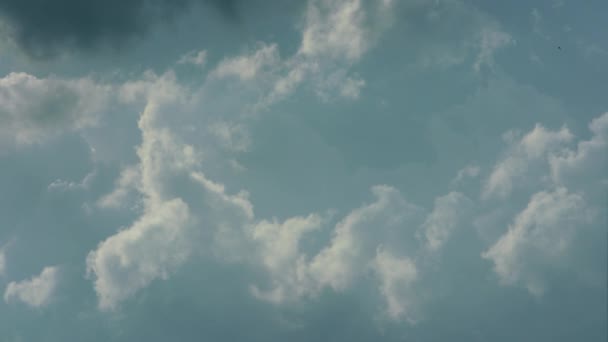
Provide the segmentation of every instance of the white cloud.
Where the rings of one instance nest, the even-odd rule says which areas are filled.
[[[63,79],[55,77],[40,78],[24,73],[11,73],[0,79],[0,148],[7,145],[25,145],[42,143],[47,139],[67,131],[72,131],[95,125],[101,112],[106,108],[107,101],[111,93],[111,87],[98,84],[89,78],[69,79]]]
[[[578,188],[584,188],[589,193],[600,191],[608,186],[608,112],[592,120],[589,126],[592,136],[589,140],[580,141],[577,146],[576,150],[568,150],[561,153],[551,155],[549,159],[551,176],[552,180],[557,184],[569,186],[574,186]]]
[[[302,34],[302,40],[299,53],[309,57],[328,57],[332,59],[344,59],[351,61],[358,60],[368,47],[369,41],[364,25],[365,14],[361,0],[310,0],[308,5],[305,28]]]
[[[163,111],[169,106],[183,100],[184,93],[174,84],[174,76],[165,74],[149,85],[142,84],[134,89],[145,93],[147,103],[139,121],[139,126],[142,133],[142,142],[137,151],[140,161],[137,170],[129,168],[123,172],[118,189],[100,201],[101,205],[111,206],[119,203],[128,187],[135,186],[144,198],[144,209],[140,218],[132,225],[101,242],[96,249],[90,252],[87,258],[87,273],[94,281],[100,308],[104,310],[114,310],[119,303],[148,285],[154,279],[167,278],[171,271],[183,263],[189,254],[189,243],[187,231],[193,220],[187,203],[172,194],[173,190],[167,185],[184,175],[188,176],[190,168],[198,163],[197,157],[192,148],[182,143],[168,130],[157,126]],[[136,174],[140,179],[135,183]]]
[[[244,191],[233,196],[226,194],[223,185],[212,181],[199,171],[203,156],[175,133],[168,120],[173,118],[166,113],[186,115],[189,111],[193,92],[178,85],[174,76],[171,72],[159,76],[150,75],[146,81],[128,83],[121,87],[124,95],[130,102],[142,96],[146,102],[138,124],[143,139],[137,151],[140,163],[125,168],[116,184],[115,190],[98,201],[100,207],[120,207],[125,205],[130,193],[136,192],[143,205],[140,217],[131,225],[101,242],[87,257],[87,274],[92,279],[99,301],[99,307],[103,310],[114,310],[124,301],[148,286],[153,280],[166,279],[196,252],[204,253],[213,250],[217,256],[228,260],[239,261],[252,255],[245,247],[244,226],[253,220],[253,209]],[[192,250],[195,242],[198,249]]]
[[[267,44],[260,43],[257,50],[252,53],[236,57],[224,59],[219,64],[214,70],[212,75],[219,78],[236,77],[243,81],[251,81],[262,72],[265,68],[272,70],[278,67],[281,60],[278,49],[278,45],[274,44],[267,45]]]
[[[289,248],[282,254],[289,256],[275,261],[263,261],[267,265],[273,265],[280,262],[281,267],[277,268],[267,266],[273,278],[272,288],[268,291],[253,287],[253,292],[257,297],[277,303],[295,301],[304,296],[314,297],[324,288],[328,287],[339,292],[347,290],[357,279],[370,271],[375,258],[377,248],[382,245],[397,248],[403,247],[401,238],[414,235],[414,228],[408,231],[408,227],[415,227],[422,219],[422,209],[407,202],[396,189],[388,186],[376,186],[371,189],[376,201],[353,210],[334,227],[332,240],[320,252],[311,257],[297,250],[297,241],[304,234],[319,229],[321,219],[315,215],[304,218],[297,218],[295,222],[286,221],[283,225],[269,226],[275,229],[283,228],[286,238],[290,239]],[[260,234],[258,241],[263,246],[268,246],[272,235]],[[255,228],[267,233],[269,228],[266,224]],[[262,255],[274,257],[277,253],[264,253]],[[261,249],[268,251],[268,247]]]
[[[272,289],[268,291],[261,290],[256,286],[251,287],[253,295],[259,298],[270,302],[277,303],[292,301],[311,292],[311,282],[306,263],[306,256],[300,251],[300,242],[303,236],[321,228],[322,218],[318,215],[312,214],[306,217],[295,217],[287,219],[283,223],[264,221],[259,222],[252,227],[251,234],[252,241],[256,243],[261,262],[272,278]]]
[[[204,49],[200,51],[192,51],[180,57],[180,58],[177,63],[178,64],[190,64],[202,67],[206,64],[207,60],[207,53]]]
[[[421,228],[423,232],[426,249],[432,252],[438,251],[446,242],[453,233],[453,231],[458,225],[463,217],[466,216],[473,206],[472,201],[462,194],[458,192],[452,192],[444,196],[436,198],[434,209],[428,216]]]
[[[130,166],[123,169],[115,185],[115,189],[110,193],[101,197],[97,202],[97,205],[102,208],[121,208],[125,203],[129,194],[135,189],[139,187],[140,176],[140,169],[136,166]]]
[[[418,271],[414,262],[408,258],[396,256],[382,248],[378,248],[373,264],[374,269],[378,275],[380,281],[380,285],[379,289],[387,304],[387,313],[391,319],[397,320],[405,317],[411,323],[416,323],[414,308],[414,302],[416,298],[416,294],[412,286],[415,281],[418,280]]]
[[[39,275],[31,278],[31,279],[18,282],[11,282],[8,284],[4,293],[4,300],[7,302],[12,302],[19,301],[31,307],[38,308],[43,307],[49,304],[56,290],[59,280],[59,268],[55,266],[50,267],[45,267]]]
[[[407,202],[396,189],[388,186],[373,186],[372,191],[376,198],[375,202],[352,211],[336,226],[334,235],[329,246],[324,249],[311,261],[310,270],[312,277],[322,286],[329,286],[337,291],[344,290],[362,270],[360,265],[364,265],[372,259],[376,249],[381,243],[390,243],[392,234],[398,234],[403,230],[407,229],[407,223],[414,221],[420,217],[422,209]]]
[[[87,272],[95,277],[95,289],[99,298],[99,307],[103,310],[112,310],[121,302],[146,286],[154,279],[166,279],[174,268],[184,262],[189,254],[189,245],[184,231],[189,222],[189,207],[179,199],[174,199],[150,206],[138,221],[128,228],[119,232],[100,243],[96,250],[92,251],[87,258]]]
[[[257,110],[265,108],[289,95],[304,82],[310,81],[316,94],[326,101],[336,98],[357,99],[365,83],[363,79],[349,75],[349,69],[357,62],[376,40],[378,33],[386,29],[391,13],[393,1],[374,1],[370,11],[366,11],[361,0],[309,0],[302,30],[302,39],[298,51],[290,57],[281,59],[276,44],[259,44],[257,51],[236,57],[223,60],[212,73],[218,77],[234,76],[243,81],[256,81],[256,86],[261,89],[266,89],[262,99],[253,107]]]
[[[564,188],[558,188],[552,191],[541,191],[532,196],[526,208],[517,215],[505,234],[492,246],[486,251],[482,253],[482,257],[493,262],[495,271],[504,285],[521,285],[527,288],[533,295],[540,295],[544,292],[543,273],[546,269],[562,267],[574,236],[579,229],[591,220],[591,215],[581,195],[574,193],[570,193]]]
[[[256,224],[252,232],[252,239],[259,243],[263,262],[270,272],[275,273],[286,272],[288,268],[294,263],[299,256],[299,243],[303,235],[321,228],[322,221],[320,216],[312,214],[307,217],[296,217],[290,218],[282,223],[264,220]]]
[[[509,132],[506,136],[511,145],[505,155],[494,167],[482,190],[482,198],[486,199],[495,198],[505,198],[510,195],[517,182],[520,182],[529,171],[531,164],[545,161],[549,154],[563,149],[565,145],[573,140],[573,136],[568,129],[564,127],[558,131],[552,131],[548,130],[538,123],[534,129],[517,141],[516,142],[517,134],[513,132]]]

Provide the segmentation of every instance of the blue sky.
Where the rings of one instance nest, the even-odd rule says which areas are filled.
[[[447,341],[605,341],[607,337],[608,129],[608,57],[602,14],[608,9],[606,2],[543,1],[513,2],[447,0],[165,1],[14,1],[0,3],[0,306],[0,341]]]

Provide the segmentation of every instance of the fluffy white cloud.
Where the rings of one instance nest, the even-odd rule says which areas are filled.
[[[220,62],[218,66],[213,70],[212,75],[219,78],[232,77],[236,77],[243,81],[248,81],[252,80],[262,72],[266,68],[275,69],[281,61],[277,44],[272,44],[268,45],[260,43],[258,47],[254,52],[240,56],[226,59]]]
[[[336,97],[357,99],[366,82],[362,78],[349,75],[349,68],[359,60],[375,41],[379,32],[384,30],[391,13],[393,1],[374,1],[366,7],[361,0],[312,0],[308,2],[302,30],[302,37],[298,51],[288,58],[281,59],[276,44],[258,44],[257,50],[237,57],[224,59],[212,72],[217,78],[236,77],[242,81],[256,81],[257,88],[267,88],[261,100],[253,108],[262,109],[280,100],[291,93],[305,81],[310,81],[315,92],[320,98],[327,101]]]
[[[505,234],[492,246],[486,251],[482,253],[482,257],[493,262],[495,271],[503,283],[509,285],[521,285],[527,288],[532,294],[539,295],[543,293],[544,289],[542,274],[547,268],[559,268],[567,256],[575,232],[591,221],[592,216],[581,195],[569,192],[564,188],[558,188],[552,191],[541,191],[532,196],[526,208],[517,215]]]
[[[99,305],[102,310],[114,309],[119,302],[124,300],[146,286],[153,280],[158,278],[166,279],[171,271],[185,261],[189,253],[189,247],[184,230],[189,222],[189,210],[186,204],[179,199],[162,202],[149,207],[139,220],[130,227],[112,236],[99,244],[96,250],[92,251],[87,258],[87,271],[95,276],[95,289],[99,297]]]
[[[110,193],[101,197],[97,202],[97,205],[102,208],[121,208],[125,203],[129,194],[135,189],[139,187],[140,175],[139,168],[135,166],[131,166],[123,169],[115,185],[115,189]]]
[[[344,59],[352,61],[359,59],[364,52],[368,48],[369,40],[364,26],[365,14],[361,0],[311,0],[308,4],[305,27],[300,48],[300,53],[306,56],[317,57],[327,56],[333,59]]]
[[[32,307],[38,308],[43,307],[49,304],[56,290],[59,280],[59,268],[55,266],[50,267],[45,267],[39,275],[19,282],[11,282],[8,284],[4,293],[4,300],[7,302],[13,302],[18,301]]]
[[[439,250],[449,238],[453,231],[458,225],[461,219],[466,216],[473,206],[472,201],[464,195],[458,192],[452,192],[444,196],[438,197],[435,201],[434,210],[430,213],[424,223],[421,227],[423,232],[425,244],[426,248],[431,252],[435,252]]]
[[[583,187],[589,193],[600,191],[608,187],[608,112],[592,120],[589,126],[592,136],[589,140],[584,140],[579,142],[576,150],[568,150],[562,153],[551,155],[549,159],[551,176],[552,180],[557,184],[562,184],[568,186]]]
[[[524,176],[528,173],[532,164],[540,162],[546,162],[546,159],[550,153],[554,153],[566,147],[566,144],[572,141],[574,137],[565,126],[558,131],[554,131],[548,130],[538,123],[534,129],[518,140],[516,132],[509,132],[504,136],[510,146],[504,157],[495,165],[489,177],[485,183],[482,192],[482,198],[486,199],[495,198],[505,198],[510,195],[516,183],[522,180]]]
[[[358,278],[372,271],[378,247],[385,245],[390,248],[403,248],[403,237],[414,236],[415,228],[422,220],[424,210],[407,202],[396,189],[388,186],[376,186],[371,189],[376,201],[351,211],[334,227],[332,240],[313,257],[297,250],[297,241],[304,234],[317,230],[322,222],[317,215],[287,221],[282,225],[273,225],[263,224],[256,226],[254,235],[264,251],[268,251],[268,244],[275,245],[272,241],[278,237],[267,234],[271,228],[275,231],[281,229],[282,233],[289,241],[288,250],[278,249],[282,252],[264,253],[265,258],[270,257],[272,261],[267,260],[263,261],[273,278],[272,290],[266,291],[253,286],[253,293],[260,298],[278,303],[297,300],[303,296],[316,296],[323,288],[327,287],[339,292],[347,290]]]
[[[143,140],[137,151],[140,163],[125,169],[116,184],[116,190],[99,200],[100,207],[121,207],[132,192],[140,195],[143,208],[136,222],[100,243],[88,256],[87,265],[102,309],[112,309],[157,279],[166,279],[194,254],[193,243],[202,254],[209,253],[224,261],[260,265],[270,276],[267,284],[252,287],[253,294],[259,298],[278,303],[316,296],[324,287],[343,292],[364,275],[374,270],[380,282],[380,292],[386,298],[390,318],[411,318],[411,284],[421,275],[414,261],[401,255],[414,255],[422,250],[436,252],[442,248],[472,204],[464,195],[454,192],[436,199],[433,211],[427,217],[424,210],[408,202],[395,187],[373,186],[374,201],[350,212],[334,226],[332,238],[318,253],[310,255],[301,247],[304,237],[322,229],[326,220],[319,214],[288,218],[283,221],[257,219],[246,191],[230,196],[222,184],[213,181],[200,170],[209,166],[210,145],[201,151],[186,143],[189,134],[179,131],[183,113],[192,111],[192,103],[214,102],[206,91],[228,78],[235,78],[242,84],[258,87],[270,94],[270,103],[290,93],[308,78],[314,80],[313,86],[322,98],[327,88],[336,88],[345,97],[356,97],[365,81],[349,75],[347,67],[358,60],[367,47],[356,42],[338,42],[336,37],[348,32],[368,37],[366,28],[353,29],[364,21],[365,15],[360,1],[311,1],[313,18],[307,21],[304,33],[309,45],[284,61],[280,58],[277,45],[260,44],[255,51],[219,62],[201,89],[190,89],[180,86],[171,72],[158,76],[149,73],[143,80],[130,82],[118,88],[122,101],[133,102],[143,99],[145,106],[139,122]],[[525,164],[545,157],[573,139],[566,128],[555,133],[539,126],[518,141],[514,140],[505,160],[498,163],[488,182],[489,193],[508,193],[521,172],[507,164]],[[246,151],[250,142],[241,117],[219,118],[207,113],[201,115],[209,132],[223,148],[232,152]],[[472,166],[461,171],[457,178],[475,177],[480,169]],[[417,231],[422,233],[422,249],[411,246]],[[328,30],[336,30],[330,38],[318,35]],[[343,23],[328,23],[334,14]],[[484,58],[490,64],[492,52],[486,51]],[[336,66],[341,58],[346,66]],[[488,251],[488,257],[501,253]]]
[[[378,248],[373,264],[374,269],[377,274],[380,281],[380,285],[379,289],[387,304],[387,313],[391,319],[397,320],[404,317],[411,323],[415,323],[414,301],[416,297],[416,293],[412,286],[418,278],[418,272],[415,263],[409,258],[396,256],[382,248]]]
[[[124,171],[118,183],[119,187],[114,192],[100,200],[100,205],[111,206],[117,204],[129,187],[136,186],[138,191],[143,195],[144,207],[141,217],[129,227],[101,242],[96,250],[90,252],[87,258],[87,271],[89,276],[93,278],[101,309],[108,310],[114,309],[121,302],[149,284],[154,279],[167,278],[171,271],[185,261],[189,253],[188,235],[186,231],[192,224],[190,209],[182,199],[172,195],[168,183],[183,174],[188,175],[190,168],[198,163],[197,157],[190,146],[182,144],[169,130],[157,127],[162,111],[169,105],[182,99],[180,90],[173,82],[174,78],[170,75],[165,75],[155,80],[155,84],[132,88],[136,93],[141,88],[147,98],[147,103],[139,121],[139,126],[142,133],[142,142],[137,151],[140,161],[137,169],[129,168]]]
[[[104,110],[111,92],[111,87],[98,84],[89,78],[71,79],[63,79],[55,77],[40,78],[24,73],[11,73],[0,79],[0,148],[13,144],[18,145],[37,144],[66,131],[78,130],[96,124],[100,113]]]
[[[329,286],[337,291],[344,290],[363,269],[360,266],[367,264],[374,256],[376,248],[383,243],[388,243],[399,234],[408,229],[408,222],[414,224],[421,214],[422,209],[406,201],[396,189],[388,186],[376,186],[371,189],[377,200],[370,204],[354,210],[337,224],[333,238],[329,246],[325,248],[311,261],[310,270],[312,277],[322,286]],[[410,232],[413,236],[414,229]]]

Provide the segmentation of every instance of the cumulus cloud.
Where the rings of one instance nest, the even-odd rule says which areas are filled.
[[[566,127],[562,127],[559,131],[552,131],[547,129],[538,123],[534,129],[519,139],[516,132],[509,132],[505,135],[505,139],[510,143],[510,147],[504,156],[494,167],[482,190],[482,198],[486,199],[495,198],[505,198],[510,195],[516,183],[521,181],[524,176],[529,172],[530,167],[539,163],[545,162],[549,154],[557,152],[566,147],[567,144],[572,141],[574,137]]]
[[[158,278],[166,279],[171,271],[186,260],[189,251],[185,233],[182,231],[189,221],[189,208],[180,198],[151,205],[138,221],[128,228],[114,235],[100,243],[96,250],[92,251],[87,258],[87,269],[90,275],[95,275],[95,289],[99,297],[99,307],[104,310],[113,309],[121,302],[149,284],[153,280]]]
[[[166,183],[172,177],[179,177],[180,172],[187,174],[190,167],[198,162],[191,146],[181,144],[168,130],[157,128],[155,119],[166,105],[180,100],[180,93],[169,74],[156,79],[154,86],[144,87],[148,100],[139,121],[139,126],[142,133],[142,142],[137,151],[141,162],[138,169],[126,169],[118,183],[119,188],[99,201],[102,206],[113,206],[119,203],[130,186],[137,186],[144,198],[144,207],[142,215],[134,224],[101,242],[95,250],[90,252],[87,258],[87,271],[89,276],[93,278],[101,309],[108,310],[115,309],[119,303],[146,286],[155,279],[168,277],[169,272],[185,261],[189,253],[188,235],[185,231],[191,224],[190,207],[181,199],[171,195]],[[136,183],[137,176],[141,177]]]
[[[473,207],[473,202],[463,194],[458,192],[452,192],[444,196],[439,197],[435,199],[435,205],[433,211],[429,214],[424,223],[421,227],[423,232],[425,244],[427,249],[432,252],[438,251],[445,243],[449,238],[453,231],[459,224],[462,218],[467,216]]]
[[[282,233],[291,238],[287,252],[270,254],[273,264],[265,260],[266,267],[272,277],[272,289],[262,290],[254,285],[253,294],[262,299],[277,303],[298,301],[301,297],[316,297],[324,287],[339,292],[346,291],[359,279],[372,271],[376,266],[380,267],[378,275],[382,278],[391,277],[383,267],[385,259],[380,260],[380,266],[376,265],[377,251],[383,244],[387,248],[402,249],[408,238],[414,236],[415,228],[422,220],[424,210],[406,201],[396,189],[388,186],[373,186],[372,191],[375,197],[374,201],[350,212],[334,226],[332,240],[315,255],[308,255],[302,251],[297,250],[297,241],[303,235],[319,229],[322,222],[318,216],[309,216],[305,218],[296,218],[294,222],[286,221],[282,226],[274,225],[274,229],[283,228]],[[260,246],[266,246],[277,237],[262,233],[268,233],[268,224],[255,226],[254,233]],[[263,252],[264,257],[269,257],[268,252]],[[277,263],[280,267],[268,267]],[[262,251],[267,251],[268,247],[263,247]],[[385,285],[392,288],[393,285]]]
[[[101,208],[123,208],[136,193],[135,200],[141,202],[142,208],[138,219],[132,224],[101,242],[87,257],[88,276],[92,279],[99,299],[99,307],[103,310],[116,310],[121,303],[146,287],[155,280],[167,278],[192,256],[195,241],[202,249],[202,243],[206,241],[206,249],[214,250],[217,257],[233,260],[241,252],[245,258],[250,254],[241,248],[245,224],[253,220],[253,210],[244,191],[233,196],[226,193],[222,184],[211,181],[200,171],[202,156],[194,147],[186,143],[168,124],[171,118],[168,113],[187,113],[194,90],[180,87],[171,71],[159,76],[152,75],[146,80],[128,83],[120,87],[122,95],[131,101],[135,98],[143,97],[145,105],[138,124],[143,139],[137,150],[138,164],[126,167],[122,172],[113,191],[99,199],[98,204]]]
[[[311,0],[308,4],[305,27],[299,52],[305,56],[317,57],[322,56],[339,59],[343,58],[351,61],[359,59],[363,53],[368,47],[369,41],[366,37],[367,33],[364,26],[365,14],[361,0]]]
[[[574,234],[592,219],[592,215],[580,194],[570,193],[566,188],[561,187],[551,191],[541,191],[532,196],[526,208],[517,215],[505,234],[481,256],[493,262],[494,268],[502,283],[509,285],[520,285],[526,287],[533,295],[541,295],[544,291],[542,273],[548,268],[560,268],[568,254]]]
[[[59,280],[59,268],[55,266],[48,267],[45,267],[40,274],[29,279],[18,282],[11,282],[8,284],[4,293],[4,300],[7,302],[20,302],[34,308],[40,308],[48,305],[55,293]]]
[[[88,78],[72,79],[63,79],[55,77],[40,78],[24,73],[11,73],[0,79],[0,146],[38,144],[49,138],[65,132],[77,130],[92,126],[97,123],[101,112],[106,108],[111,92],[110,86],[101,85]]]
[[[219,78],[232,77],[236,77],[243,81],[248,81],[253,79],[265,68],[276,68],[277,64],[281,60],[278,51],[278,46],[275,44],[268,45],[260,42],[258,49],[251,53],[236,57],[227,58],[220,62],[218,66],[214,69],[212,74]]]
[[[115,190],[98,201],[100,207],[120,207],[134,190],[142,196],[143,208],[140,218],[130,226],[102,242],[87,257],[88,274],[94,281],[101,309],[108,310],[116,308],[118,304],[142,289],[156,279],[166,278],[184,262],[190,253],[190,242],[195,240],[195,234],[202,234],[208,237],[212,243],[209,247],[221,259],[233,261],[249,258],[247,249],[251,242],[244,237],[245,227],[255,225],[252,206],[245,193],[228,195],[221,184],[212,181],[199,171],[202,156],[165,125],[169,120],[165,113],[177,110],[181,113],[189,111],[190,100],[197,101],[206,97],[205,89],[185,89],[178,84],[171,71],[160,76],[149,74],[142,80],[129,82],[116,88],[118,95],[122,101],[135,102],[142,98],[146,105],[139,121],[143,141],[137,150],[140,164],[125,169],[117,182]],[[276,45],[260,44],[257,50],[249,54],[222,60],[211,73],[208,82],[234,77],[244,83],[273,72],[280,58]],[[247,141],[240,138],[247,136],[239,128],[225,120],[211,121],[209,126],[218,142],[233,150],[247,149]],[[296,218],[286,221],[290,226],[296,222]],[[265,227],[263,221],[259,227]]]
[[[308,2],[301,32],[302,36],[298,51],[288,58],[281,58],[276,44],[259,43],[256,51],[247,53],[240,56],[225,59],[211,73],[217,77],[236,77],[242,81],[255,81],[257,87],[264,87],[266,93],[254,108],[263,109],[289,95],[306,81],[310,81],[314,92],[322,99],[327,101],[336,98],[357,99],[366,82],[359,77],[350,75],[349,70],[352,65],[359,61],[375,42],[377,35],[387,27],[379,22],[387,22],[391,15],[392,1],[375,1],[370,4],[369,11],[361,0],[312,0]]]
[[[414,282],[418,279],[418,272],[415,263],[409,258],[396,256],[380,247],[377,251],[373,264],[374,269],[378,276],[380,285],[379,289],[387,304],[387,313],[389,317],[395,320],[405,317],[411,324],[417,321],[414,309],[414,301],[416,297],[416,293],[413,287]]]
[[[139,0],[111,0],[107,1],[87,0],[61,0],[50,2],[42,2],[34,0],[8,0],[0,2],[0,17],[8,26],[7,32],[1,32],[8,35],[30,56],[38,58],[48,58],[56,55],[66,48],[73,48],[87,50],[106,44],[118,47],[122,45],[134,36],[144,34],[156,23],[167,20],[193,4],[201,3],[220,10],[220,12],[233,18],[236,13],[237,0],[180,0],[176,1],[158,0],[145,1]]]
[[[375,202],[352,211],[336,226],[335,233],[329,246],[324,249],[312,260],[310,268],[314,277],[320,284],[327,285],[336,290],[342,290],[351,283],[361,269],[359,265],[364,265],[372,259],[377,246],[390,240],[391,234],[398,234],[407,229],[407,223],[418,219],[422,209],[406,201],[396,189],[388,186],[375,186],[371,189],[376,198]],[[372,231],[373,227],[378,227],[376,231]]]
[[[97,205],[102,208],[120,208],[126,204],[129,194],[133,192],[133,190],[138,188],[140,179],[140,171],[138,167],[134,166],[130,166],[123,169],[119,177],[115,183],[115,189],[111,192],[103,196],[97,201]]]
[[[579,142],[575,150],[568,150],[563,153],[551,155],[549,159],[551,176],[552,180],[557,184],[561,184],[569,186],[584,187],[589,193],[608,188],[608,112],[592,120],[589,126],[592,135],[589,140],[583,140]]]
[[[200,152],[186,141],[169,122],[173,114],[191,111],[191,104],[208,98],[209,82],[201,89],[190,89],[180,86],[172,72],[154,76],[120,86],[119,96],[126,102],[142,97],[146,105],[139,121],[143,141],[137,150],[139,164],[125,168],[116,183],[116,189],[99,201],[100,207],[121,207],[132,193],[137,193],[143,205],[139,218],[131,225],[103,241],[87,257],[87,267],[103,310],[111,310],[158,279],[166,279],[194,254],[193,246],[224,261],[258,265],[269,274],[268,283],[251,285],[253,295],[264,300],[281,303],[317,296],[324,288],[339,292],[346,291],[367,274],[375,274],[380,285],[379,290],[386,301],[388,314],[392,319],[404,318],[413,321],[411,285],[423,274],[418,265],[421,250],[435,253],[445,245],[472,206],[471,200],[457,191],[438,197],[431,213],[411,203],[394,187],[383,185],[372,187],[374,200],[347,213],[331,230],[331,239],[316,253],[309,253],[302,246],[302,240],[327,226],[325,217],[317,213],[278,220],[264,220],[255,217],[252,203],[245,191],[230,195],[222,183],[212,181],[203,171],[210,147]],[[264,87],[277,97],[286,96],[307,79],[313,79],[314,87],[345,84],[344,96],[356,97],[364,82],[349,74],[345,68],[333,64],[340,58],[346,60],[346,68],[362,56],[352,46],[339,44],[330,39],[322,41],[319,47],[305,49],[286,59],[281,58],[277,45],[260,43],[254,51],[222,60],[211,72],[206,82],[234,80],[240,83]],[[511,134],[511,146],[503,160],[498,163],[487,183],[491,194],[508,194],[521,172],[505,164],[525,164],[544,158],[573,139],[567,128],[554,132],[539,125],[521,139],[515,134]],[[206,122],[220,145],[231,151],[246,151],[250,142],[239,118],[212,118]],[[337,0],[311,3],[319,8],[328,8],[358,24],[360,19],[354,12],[362,11],[358,1]],[[330,13],[324,13],[307,24],[323,26],[319,30],[333,29],[354,33],[344,24],[319,23],[332,17]],[[461,171],[458,177],[476,177],[480,168],[472,166]],[[487,259],[506,260],[496,247],[487,252]],[[415,245],[417,231],[423,246]],[[322,78],[316,79],[316,75],[332,70]],[[320,46],[330,50],[322,54]]]

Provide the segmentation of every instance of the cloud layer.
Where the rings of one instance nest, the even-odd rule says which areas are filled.
[[[142,0],[108,1],[86,0],[88,1],[64,0],[49,2],[34,0],[10,1],[0,3],[0,17],[5,25],[4,30],[26,53],[33,57],[45,58],[58,54],[67,48],[90,49],[103,44],[118,46],[125,44],[134,36],[143,35],[155,24],[172,18],[178,13],[198,3],[209,5],[206,9],[218,9],[223,13],[231,16],[235,14],[237,0],[180,0],[174,1],[156,0],[146,1]]]

